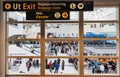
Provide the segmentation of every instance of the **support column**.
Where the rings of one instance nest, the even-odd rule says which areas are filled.
[[[46,68],[45,63],[45,21],[43,19],[41,22],[41,75],[44,76],[45,74],[45,66]]]
[[[83,42],[84,40],[83,35],[84,37],[84,33],[83,28],[84,30],[83,23],[84,23],[83,20],[83,11],[79,11],[79,46],[80,52],[79,50],[80,56],[79,55],[80,59],[80,76],[83,77],[84,77],[84,54],[83,56],[84,50],[84,43]]]
[[[5,14],[2,10],[2,1],[4,0],[0,0],[0,77],[5,77]]]

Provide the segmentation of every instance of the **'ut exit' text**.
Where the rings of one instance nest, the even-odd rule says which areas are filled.
[[[27,10],[33,10],[31,9],[35,10],[36,8],[36,4],[32,3],[27,4],[29,3],[23,3],[22,5],[19,3],[13,3],[13,9],[16,10],[22,10],[20,9]]]

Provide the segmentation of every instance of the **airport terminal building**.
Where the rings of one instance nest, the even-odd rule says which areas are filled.
[[[60,20],[56,20],[52,18],[51,20],[27,20],[33,16],[31,13],[31,17],[26,14],[29,14],[24,11],[3,11],[3,1],[12,1],[10,0],[0,0],[0,37],[1,35],[0,42],[0,77],[74,77],[72,76],[79,77],[120,77],[120,22],[120,0],[66,0],[58,0],[58,2],[63,1],[61,2],[66,2],[71,3],[70,7],[73,9],[79,6],[74,5],[78,2],[81,1],[84,3],[84,1],[93,1],[93,10],[91,11],[82,10],[78,11],[74,11],[69,10],[69,20],[65,20],[61,18]],[[52,15],[56,17],[64,16],[63,13],[65,12],[60,11],[61,15],[60,16],[59,11]],[[54,2],[54,0],[35,0],[36,1],[40,1],[44,3],[44,1],[49,2]],[[14,1],[31,1],[29,0],[11,0]],[[50,11],[51,15],[55,12]],[[49,14],[45,12],[44,11],[43,13]],[[41,14],[42,12],[38,12]],[[64,13],[68,13],[68,10],[67,12]]]

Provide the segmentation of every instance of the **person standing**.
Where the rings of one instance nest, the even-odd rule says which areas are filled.
[[[32,45],[30,49],[32,50],[30,52],[34,54],[34,47]]]
[[[60,58],[57,59],[58,65],[60,65],[60,60],[61,62]]]
[[[105,68],[103,64],[102,64],[99,66],[100,68],[101,73],[104,73]]]
[[[95,73],[95,68],[96,67],[92,66],[92,73]]]
[[[98,63],[96,59],[93,63],[93,64],[96,70],[97,66],[98,68]]]
[[[62,70],[64,70],[65,62],[66,61],[62,60]]]
[[[58,64],[58,68],[59,70],[61,59],[60,58],[57,59]]]
[[[115,73],[116,70],[116,66],[113,62],[112,67],[112,73]]]
[[[34,58],[33,62],[33,66],[36,67],[36,62]]]
[[[58,73],[59,65],[57,61],[55,64],[55,72],[53,73]]]
[[[107,74],[109,69],[108,66],[107,62],[104,66],[105,70],[105,74],[106,72]]]
[[[37,58],[36,62],[36,66],[39,67],[39,60]]]
[[[31,63],[32,62],[28,61],[26,63],[27,71],[30,71]]]
[[[52,69],[53,65],[51,60],[49,63],[49,69],[52,74]]]
[[[55,51],[55,55],[57,56],[57,49],[53,50]]]

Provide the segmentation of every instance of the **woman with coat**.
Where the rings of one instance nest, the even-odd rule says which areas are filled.
[[[49,68],[51,73],[52,73],[52,69],[53,65],[51,60],[49,63]]]

